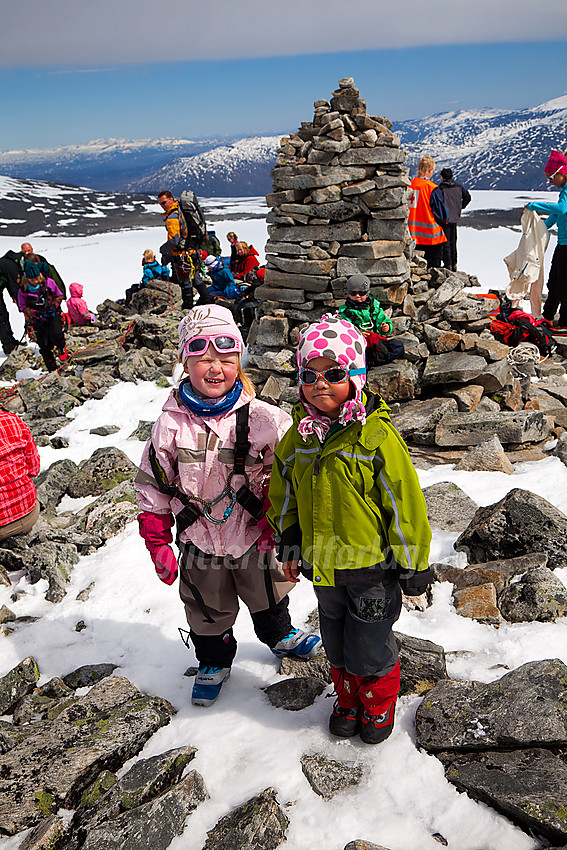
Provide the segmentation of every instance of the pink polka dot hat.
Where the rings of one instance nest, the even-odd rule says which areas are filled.
[[[362,390],[366,382],[365,354],[366,344],[365,338],[351,322],[334,316],[323,316],[320,322],[311,325],[300,332],[297,353],[297,362],[299,370],[306,368],[310,360],[319,357],[325,357],[333,360],[343,367],[351,369],[365,370],[362,374],[350,375],[350,381],[355,391],[355,396],[344,403],[341,408],[338,421],[342,426],[357,420],[363,424],[367,418],[362,397]],[[306,441],[313,432],[322,442],[331,425],[331,420],[306,401],[300,388],[300,398],[309,415],[300,421],[298,429],[301,436]]]

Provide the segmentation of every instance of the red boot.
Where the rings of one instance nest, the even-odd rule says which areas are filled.
[[[364,677],[359,687],[358,694],[363,708],[360,723],[359,733],[362,741],[369,744],[377,744],[387,739],[393,730],[395,707],[400,687],[400,673],[399,662],[396,662],[395,668],[383,677]]]
[[[360,713],[361,703],[357,693],[361,678],[347,672],[345,668],[335,668],[331,665],[331,673],[335,691],[337,696],[329,722],[329,732],[338,737],[353,737],[358,730],[358,724]]]

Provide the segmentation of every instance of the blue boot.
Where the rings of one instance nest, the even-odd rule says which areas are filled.
[[[281,639],[271,650],[274,655],[279,658],[290,656],[305,660],[315,657],[321,647],[321,639],[316,635],[294,628],[292,628],[288,635]]]
[[[193,705],[207,707],[213,704],[219,696],[224,681],[228,679],[230,675],[230,667],[225,668],[200,665],[193,687],[191,701]]]

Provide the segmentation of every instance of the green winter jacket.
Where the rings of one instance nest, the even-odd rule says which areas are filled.
[[[349,321],[364,333],[372,332],[382,335],[381,324],[388,323],[390,333],[392,329],[392,323],[389,317],[385,313],[381,306],[379,301],[370,294],[367,301],[359,306],[355,307],[348,302],[339,309],[339,313],[340,317]]]
[[[395,575],[404,579],[427,570],[431,535],[425,500],[406,446],[389,419],[389,409],[382,399],[369,391],[364,392],[367,416],[365,425],[355,422],[329,435],[322,445],[314,434],[306,443],[297,431],[298,421],[307,414],[301,402],[294,409],[294,424],[276,448],[269,493],[271,504],[267,517],[275,531],[280,560],[296,560],[300,554],[304,563],[313,567],[313,582],[319,587],[382,579],[387,570],[395,570]]]

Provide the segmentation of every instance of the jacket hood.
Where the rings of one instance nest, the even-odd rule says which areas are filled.
[[[439,185],[440,188],[451,188],[456,186],[457,185],[456,181],[452,178],[448,179],[446,179],[442,181]]]
[[[83,285],[75,282],[70,284],[69,290],[71,297],[82,298],[83,292]]]
[[[259,256],[258,252],[257,251],[252,244],[251,246],[250,244],[248,255],[252,255]]]

